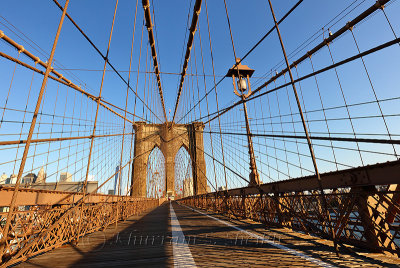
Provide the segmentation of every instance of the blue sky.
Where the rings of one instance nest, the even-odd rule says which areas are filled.
[[[375,2],[371,0],[347,1],[343,0],[329,1],[305,0],[280,26],[284,44],[292,62],[324,39],[328,34],[328,27],[333,33]],[[13,25],[48,53],[51,49],[61,12],[52,1],[22,1],[2,1],[0,5],[0,30],[46,61],[46,57],[29,45]],[[161,72],[180,73],[194,1],[150,1],[155,29],[159,63]],[[63,27],[54,59],[66,69],[60,72],[96,96],[99,92],[104,61],[67,19]],[[267,1],[236,1],[227,1],[229,15],[237,57],[241,57],[274,25]],[[281,131],[301,133],[301,124],[297,123],[293,127],[289,124],[282,126],[278,111],[284,114],[296,109],[292,89],[288,87],[290,104],[285,89],[257,100],[248,104],[253,132],[266,133]],[[68,12],[105,55],[115,5],[115,1],[108,0],[90,1],[72,1],[68,8]],[[400,46],[393,46],[364,58],[379,100],[399,97],[399,72]],[[220,79],[234,63],[234,59],[223,0],[217,1],[207,1],[216,80]],[[109,57],[110,61],[127,79],[136,1],[119,0]],[[277,36],[274,32],[242,62],[257,71],[251,81],[253,89],[265,81],[276,71],[283,69],[282,54]],[[375,100],[361,60],[356,60],[337,69],[347,104],[358,104]],[[361,52],[385,42],[392,40],[394,36],[382,12],[380,10],[353,30]],[[205,2],[204,0],[188,72],[195,72],[194,53],[199,74],[201,70],[199,31],[201,35],[206,76],[206,87],[201,76],[199,96],[204,96],[204,89],[209,90],[214,85],[209,43]],[[335,71],[330,71],[316,76],[325,108],[344,105]],[[112,71],[105,74],[103,98],[120,107],[125,107],[126,86]],[[9,107],[23,108],[31,73],[18,67],[8,101]],[[347,163],[351,166],[394,160],[393,156],[384,157],[380,155],[365,153],[362,164],[357,152],[338,150],[338,162]],[[352,35],[348,32],[330,46],[335,62],[358,53]],[[377,133],[376,138],[387,138],[387,131],[380,117],[353,121],[356,134]],[[225,145],[231,167],[247,178],[247,163],[240,165],[233,159],[247,159],[245,146],[238,149],[237,143],[245,145],[246,141],[233,140]],[[310,78],[298,85],[304,95],[304,111],[319,110],[321,106],[314,78]],[[180,75],[162,74],[162,83],[167,113],[171,108],[173,112]],[[263,153],[280,159],[284,162],[294,163],[297,154],[275,154],[260,144],[273,144],[272,140],[256,139],[256,148],[259,164],[266,176],[267,165]],[[187,77],[178,113],[177,122],[198,98],[197,91],[188,90],[197,80]],[[1,100],[6,100],[15,64],[0,59]],[[137,15],[132,65],[134,71],[138,69],[140,44],[143,21],[143,9],[139,0]],[[231,79],[225,79],[218,88],[218,103],[221,110],[238,99],[233,93]],[[223,130],[243,131],[243,122],[241,112],[237,106],[233,111],[222,117]],[[392,1],[385,11],[396,33],[400,35],[399,1]],[[351,117],[380,114],[376,103],[350,107]],[[332,64],[329,51],[325,48],[311,58],[316,70]],[[332,133],[352,133],[349,120],[331,120],[329,126]],[[277,19],[281,18],[297,1],[274,1],[273,2]],[[65,108],[60,105],[54,107],[49,104],[56,101],[55,90],[49,91],[45,106],[49,113],[62,114]],[[399,100],[381,102],[384,115],[398,115]],[[190,122],[206,114],[207,108],[204,100],[197,109],[179,122]],[[4,140],[11,139],[7,134],[18,133],[21,127],[11,123],[1,126],[0,131]],[[388,116],[386,120],[391,134],[400,134],[399,116]],[[362,149],[383,152],[393,155],[391,146],[361,144]],[[159,122],[137,99],[137,115],[152,121]],[[309,123],[310,132],[328,134],[323,120]],[[348,116],[344,107],[326,111],[326,117],[335,119]],[[315,151],[319,158],[333,160],[330,148],[315,147]],[[144,27],[141,70],[145,71],[147,47],[147,31]],[[145,100],[145,73],[138,77],[138,94]],[[312,72],[310,61],[306,61],[298,66],[299,76]],[[215,92],[209,95],[209,112],[216,112]],[[322,171],[336,170],[335,165],[326,161],[320,161]],[[158,117],[163,119],[159,103],[149,101]],[[16,57],[17,53],[2,42],[0,50]],[[280,142],[277,147],[296,150],[297,144]],[[307,115],[309,119],[323,119],[322,110]],[[312,36],[314,40],[295,54],[290,54]],[[127,109],[133,113],[135,100],[131,92]],[[267,114],[277,120],[275,129],[266,126],[270,121]],[[338,147],[355,148],[355,144],[334,143]],[[136,87],[136,72],[132,72],[131,82],[132,88]],[[304,167],[312,171],[309,159],[304,156]],[[56,97],[71,100],[72,91]],[[219,130],[218,120],[214,120],[211,126],[212,131]],[[289,177],[299,176],[301,169],[295,168]],[[40,85],[40,79],[34,81],[33,87],[36,93]],[[277,86],[289,80],[287,76],[276,81]],[[7,111],[5,117],[10,118],[21,116]],[[219,136],[215,136],[213,146],[220,155],[221,151],[215,143]],[[211,141],[206,137],[206,148],[210,154]],[[154,76],[146,76],[147,82],[154,83]],[[323,26],[339,15],[337,19],[322,30]],[[147,70],[152,71],[152,64],[148,59]],[[111,132],[121,129],[120,121]],[[299,150],[307,155],[305,144]],[[156,96],[157,90],[153,87],[150,92]],[[2,156],[1,162],[7,162],[7,157]],[[269,176],[277,178],[279,171]],[[265,114],[264,119],[257,120],[261,114]],[[268,113],[267,101],[271,102]],[[278,163],[275,168],[281,170]],[[6,172],[11,174],[9,166]],[[85,131],[90,132],[90,126]]]
[[[163,72],[181,73],[182,55],[186,43],[184,39],[187,33],[186,25],[189,7],[192,1],[155,1],[154,6],[159,61]],[[61,12],[52,1],[7,1],[2,3],[1,15],[26,34],[46,51],[50,51]],[[317,31],[326,23],[346,7],[352,1],[314,1],[310,0],[305,2],[282,24],[281,29],[287,51],[292,51],[301,43]],[[253,1],[244,5],[241,1],[229,1],[228,5],[231,24],[238,58],[246,53],[273,24],[269,9],[266,1]],[[108,0],[100,1],[71,1],[68,12],[101,50],[105,54],[115,2]],[[89,69],[102,70],[103,61],[83,38],[70,22],[65,21],[55,58],[68,68]],[[224,8],[223,1],[209,1],[209,15],[215,61],[215,70],[217,75],[224,75],[234,62]],[[129,66],[129,58],[135,7],[135,1],[122,0],[119,4],[110,52],[110,61],[120,70],[127,70]],[[256,69],[255,77],[262,75],[282,59],[279,44],[274,33],[270,35],[248,58],[245,63]],[[173,109],[175,102],[179,76],[171,75],[163,75],[163,87],[165,92],[167,109]],[[75,71],[77,75],[90,86],[94,93],[98,92],[102,72]],[[120,86],[115,76],[111,75],[106,78],[104,95],[118,102],[113,90],[106,90],[111,87]],[[281,17],[296,1],[273,1],[277,18]],[[135,50],[139,49],[140,32],[143,19],[143,10],[139,1]],[[204,35],[203,46],[208,47],[204,2],[200,19],[200,27]],[[372,1],[364,1],[348,18],[371,5]],[[395,14],[398,3],[387,9],[388,14]],[[395,16],[391,16],[392,24],[399,26]],[[138,59],[134,57],[133,69],[136,69]],[[368,38],[368,44],[372,44],[375,38]],[[344,23],[339,23],[332,30],[339,28]],[[345,56],[346,51],[340,51],[340,56]],[[212,74],[211,68],[207,68],[207,73]],[[360,38],[367,35],[369,33],[361,33]],[[366,43],[361,42],[363,47],[367,47]],[[354,49],[348,53],[354,53]]]

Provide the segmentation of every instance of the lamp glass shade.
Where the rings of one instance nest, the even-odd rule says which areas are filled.
[[[247,84],[245,79],[244,78],[240,78],[238,81],[238,86],[239,90],[243,92],[247,90]]]

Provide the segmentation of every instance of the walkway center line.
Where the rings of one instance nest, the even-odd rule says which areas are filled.
[[[186,241],[178,220],[175,213],[171,202],[170,204],[170,215],[171,223],[172,237],[173,253],[174,263],[174,267],[196,267],[195,263],[190,250]]]
[[[279,249],[286,251],[291,254],[302,258],[318,265],[322,267],[331,268],[335,268],[336,266],[329,264],[297,251],[293,249],[287,247],[276,242],[272,241],[254,233],[244,230],[237,226],[225,221],[212,216],[202,212],[193,208],[180,203],[177,203],[180,205],[197,212],[198,213],[208,217],[226,225],[237,230],[247,234],[248,235],[264,242]]]

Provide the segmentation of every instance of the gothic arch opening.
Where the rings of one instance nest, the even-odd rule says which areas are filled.
[[[132,196],[144,197],[154,195],[154,189],[160,193],[172,198],[184,195],[201,194],[207,192],[208,188],[206,174],[206,165],[204,156],[203,135],[202,131],[205,126],[201,123],[193,123],[188,125],[178,124],[171,126],[167,124],[147,124],[143,122],[138,122],[135,126],[135,158],[133,162],[133,174],[131,183],[132,189]],[[153,153],[154,146],[159,146]],[[153,154],[149,158],[150,151]]]
[[[194,194],[194,190],[192,168],[192,162],[188,151],[185,146],[181,146],[175,156],[175,194],[177,198],[183,197],[190,196]]]
[[[159,147],[155,146],[148,156],[147,167],[146,190],[146,196],[150,198],[159,198],[165,196],[166,188],[165,163],[165,159],[163,154]]]

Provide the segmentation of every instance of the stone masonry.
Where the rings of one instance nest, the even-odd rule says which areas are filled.
[[[196,122],[187,125],[183,124],[173,124],[169,122],[162,124],[148,124],[144,122],[136,122],[135,129],[135,152],[132,170],[133,174],[131,184],[132,190],[131,195],[137,197],[146,197],[146,191],[147,166],[149,155],[154,148],[158,147],[163,154],[165,159],[166,191],[175,194],[175,157],[179,149],[183,146],[188,152],[192,162],[192,169],[194,190],[194,194],[201,194],[206,192],[207,183],[206,176],[206,167],[204,153],[203,132],[204,124],[200,122]]]

